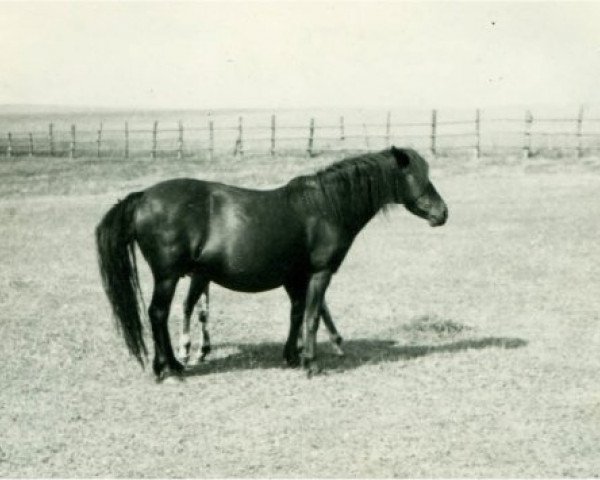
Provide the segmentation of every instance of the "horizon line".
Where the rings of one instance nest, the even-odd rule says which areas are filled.
[[[175,111],[188,112],[228,112],[260,112],[328,110],[342,111],[353,110],[378,110],[382,111],[405,110],[420,110],[424,111],[433,110],[513,109],[546,108],[587,108],[600,106],[600,103],[590,102],[561,102],[551,103],[543,102],[499,104],[475,105],[466,105],[462,106],[454,105],[427,106],[417,105],[349,105],[345,106],[339,105],[286,106],[244,106],[240,107],[226,106],[198,107],[194,106],[153,106],[147,105],[127,106],[80,104],[36,103],[7,103],[0,103],[0,114],[13,113],[22,113],[20,112],[3,112],[3,110],[37,110],[58,111],[62,110],[77,112],[109,111],[114,112],[137,111],[145,112],[154,111],[171,112]]]

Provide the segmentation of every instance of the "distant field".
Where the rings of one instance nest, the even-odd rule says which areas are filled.
[[[188,159],[178,162],[170,159],[20,158],[0,161],[0,333],[4,365],[0,402],[0,477],[307,477],[595,477],[600,473],[600,300],[600,222],[600,159],[522,159],[518,156],[485,158],[478,162],[469,155],[430,160],[432,179],[450,208],[448,225],[435,230],[400,208],[374,220],[361,234],[328,292],[329,304],[346,343],[346,358],[336,358],[322,333],[319,350],[325,373],[308,382],[301,371],[285,368],[281,354],[288,327],[288,301],[282,291],[247,296],[213,287],[211,301],[211,330],[215,353],[183,383],[159,385],[128,356],[123,341],[115,331],[97,273],[92,231],[103,214],[118,198],[172,176],[193,176],[266,189],[341,157],[303,157]],[[176,342],[187,279],[181,281],[169,325]],[[150,272],[140,265],[145,298],[151,291]]]

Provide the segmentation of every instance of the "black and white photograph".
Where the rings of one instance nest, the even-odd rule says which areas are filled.
[[[596,478],[600,473],[600,3],[579,1],[72,1],[0,1],[0,204],[0,478]]]

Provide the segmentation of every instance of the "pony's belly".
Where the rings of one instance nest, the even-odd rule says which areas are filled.
[[[285,282],[301,264],[298,257],[287,252],[278,252],[274,249],[269,252],[257,250],[252,253],[244,252],[241,248],[226,252],[222,251],[218,254],[209,256],[203,256],[197,264],[198,269],[212,281],[226,288],[238,291],[251,292],[257,292],[269,290],[282,286]]]
[[[247,292],[257,292],[269,290],[282,286],[292,273],[305,263],[306,255],[301,235],[294,224],[286,226],[277,218],[264,218],[261,224],[241,224],[248,228],[242,228],[236,224],[238,228],[222,229],[213,228],[209,237],[197,261],[198,266],[207,274],[210,280],[228,289]]]
[[[283,285],[284,281],[284,276],[280,274],[276,274],[262,271],[260,273],[249,271],[238,270],[226,271],[221,270],[210,274],[211,280],[223,287],[233,290],[243,292],[261,292],[277,288]]]

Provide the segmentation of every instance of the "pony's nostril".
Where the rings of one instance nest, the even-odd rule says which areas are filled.
[[[429,218],[429,223],[433,226],[440,226],[444,225],[448,217],[448,210],[445,206],[444,209],[436,214],[431,215]]]

